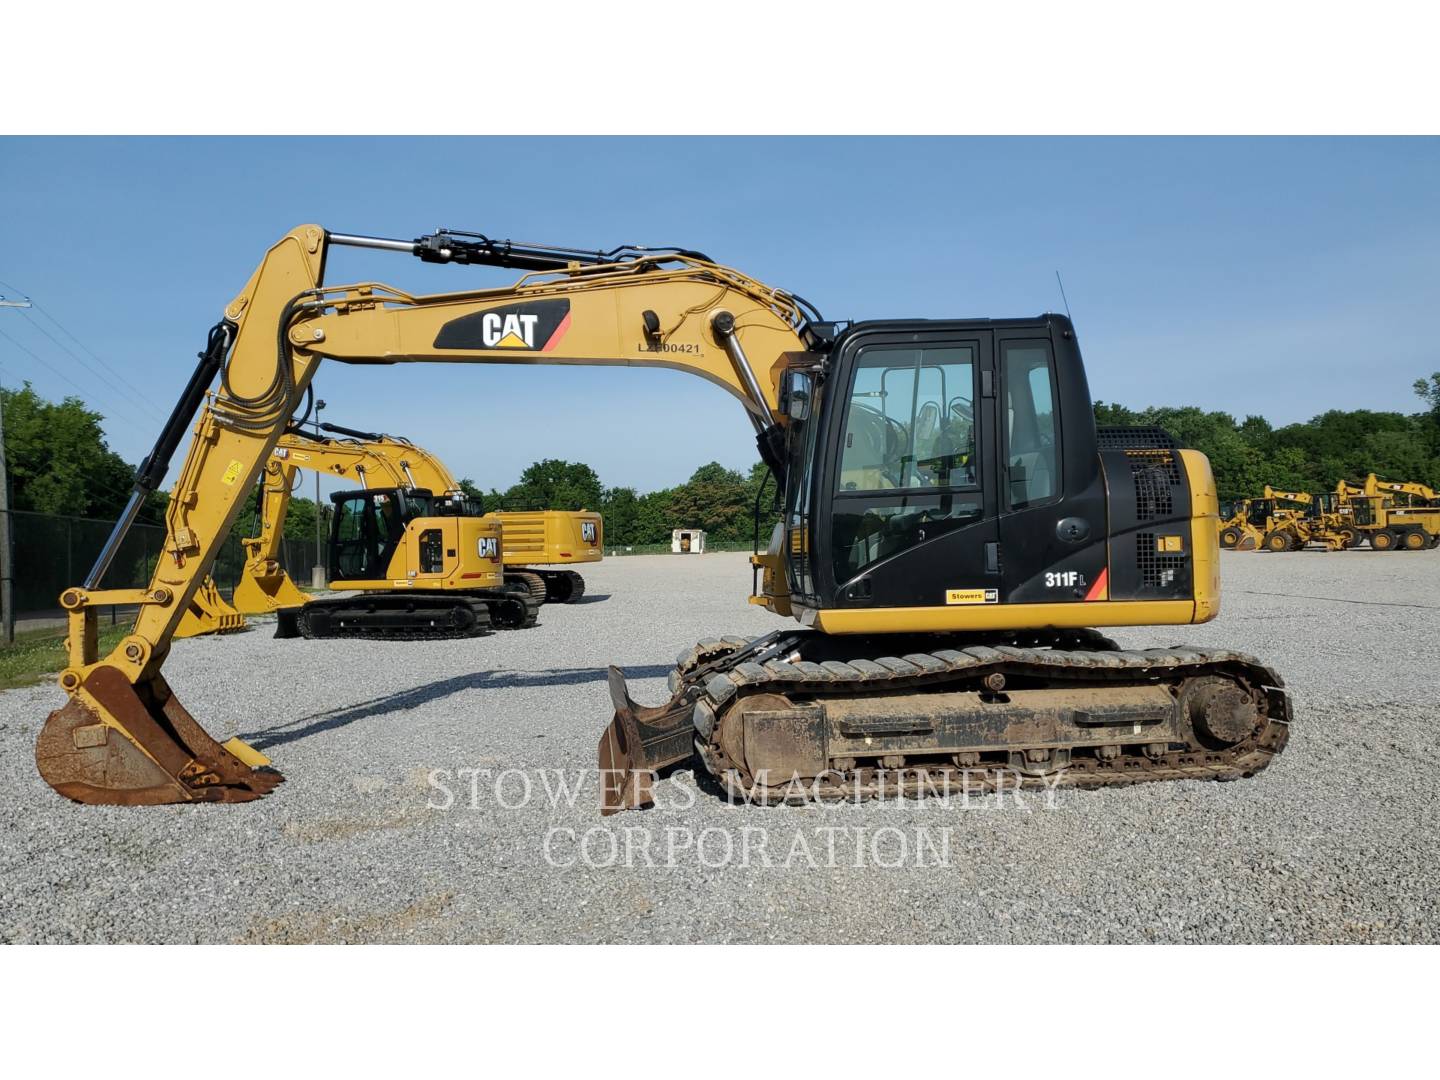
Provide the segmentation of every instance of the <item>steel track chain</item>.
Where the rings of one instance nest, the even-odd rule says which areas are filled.
[[[1234,780],[1255,775],[1283,750],[1289,737],[1290,703],[1278,673],[1245,653],[1184,647],[1132,651],[1119,649],[1113,641],[1092,629],[1022,634],[1013,637],[1042,647],[999,643],[845,662],[772,660],[762,664],[741,662],[732,669],[713,670],[724,658],[750,645],[750,639],[731,637],[704,640],[680,654],[670,678],[672,693],[688,684],[697,706],[708,708],[715,717],[711,740],[696,739],[696,747],[705,765],[733,797],[770,804],[837,800],[856,801],[889,796],[918,797],[933,794],[1064,787],[1092,788],[1168,780]],[[1220,750],[1195,746],[1153,757],[1128,752],[1109,761],[1077,756],[1059,773],[1025,775],[1008,769],[922,766],[897,770],[859,768],[811,782],[770,787],[754,784],[720,749],[718,736],[725,713],[746,696],[763,693],[815,696],[931,688],[963,679],[968,683],[992,673],[1048,678],[1085,677],[1125,683],[1166,676],[1231,675],[1264,694],[1268,720],[1258,734]],[[1043,647],[1047,640],[1070,648]]]
[[[540,605],[528,593],[516,590],[511,598],[525,602],[527,613],[519,626],[504,626],[496,624],[491,616],[488,602],[482,598],[465,598],[477,616],[475,624],[464,630],[425,628],[390,628],[326,634],[320,637],[365,640],[411,641],[428,640],[450,640],[484,636],[491,632],[533,628],[537,624]],[[298,616],[302,634],[308,638],[306,611],[302,608]]]

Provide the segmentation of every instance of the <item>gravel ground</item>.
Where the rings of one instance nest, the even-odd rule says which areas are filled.
[[[1440,553],[1224,553],[1225,613],[1209,626],[1119,632],[1122,645],[1219,644],[1259,654],[1282,672],[1294,692],[1296,720],[1288,750],[1259,778],[1230,784],[1183,783],[1040,797],[944,806],[938,800],[804,808],[730,807],[683,769],[656,787],[663,809],[600,819],[591,778],[573,806],[546,796],[544,783],[593,767],[596,740],[609,715],[604,665],[622,664],[640,701],[660,702],[674,653],[702,636],[764,632],[782,624],[742,600],[750,578],[744,555],[622,557],[589,569],[586,603],[545,607],[540,628],[461,642],[374,644],[272,640],[268,626],[240,635],[177,642],[165,671],[182,699],[220,740],[239,734],[270,754],[289,779],[272,797],[248,805],[120,809],[79,807],[57,798],[35,775],[32,746],[41,721],[64,697],[53,685],[0,693],[0,940],[209,942],[536,941],[1434,942],[1438,937],[1436,668],[1440,668]]]

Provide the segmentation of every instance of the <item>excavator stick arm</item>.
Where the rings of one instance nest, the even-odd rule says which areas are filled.
[[[48,717],[37,744],[37,764],[43,778],[62,794],[81,802],[127,805],[199,801],[244,801],[265,794],[279,782],[279,775],[263,768],[261,755],[237,742],[229,750],[208,736],[176,699],[159,673],[171,641],[194,601],[249,491],[313,375],[317,356],[288,354],[277,347],[276,330],[288,320],[294,299],[319,285],[325,252],[323,230],[302,226],[272,247],[239,296],[226,308],[224,320],[150,457],[141,465],[131,502],[82,589],[68,589],[60,601],[70,614],[69,663],[60,680],[71,700]],[[166,540],[131,633],[107,657],[94,656],[94,616],[101,579],[147,491],[157,487],[217,366],[221,368],[221,390],[202,406],[168,507]]]

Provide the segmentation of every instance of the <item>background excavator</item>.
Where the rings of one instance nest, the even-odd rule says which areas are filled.
[[[441,516],[483,517],[501,526],[500,545],[505,584],[523,587],[535,602],[574,602],[584,595],[585,579],[565,566],[599,561],[602,557],[603,519],[591,511],[513,511],[485,513],[479,499],[466,496],[446,466],[436,456],[401,437],[357,431],[329,423],[320,425],[327,437],[292,429],[282,436],[265,470],[257,503],[257,535],[242,539],[246,557],[230,603],[226,602],[212,579],[207,576],[175,634],[178,638],[242,628],[245,615],[280,613],[280,636],[295,636],[309,622],[299,617],[310,598],[293,583],[280,562],[281,536],[296,478],[302,468],[360,483],[364,490],[335,496],[337,508],[359,513],[358,501],[402,499],[410,515],[425,505]],[[339,557],[345,541],[335,533],[342,519],[333,516],[328,578],[334,588],[377,590],[373,582],[363,586],[346,579]],[[410,560],[408,529],[397,529],[390,561],[408,569]],[[501,616],[496,625],[512,628],[516,620]],[[474,567],[460,568],[458,581],[475,580],[466,576]],[[467,631],[480,632],[488,624],[482,619]],[[329,630],[339,632],[343,626],[331,620]],[[389,581],[378,592],[394,592]],[[428,623],[430,613],[416,611]],[[520,626],[534,622],[521,617]]]
[[[336,441],[354,443],[363,451],[389,463],[402,476],[405,485],[443,495],[455,512],[487,517],[501,525],[503,531],[502,558],[507,583],[524,585],[537,602],[570,603],[580,600],[585,592],[585,579],[569,566],[601,561],[603,554],[603,517],[597,512],[586,510],[485,510],[481,499],[464,495],[458,480],[437,456],[403,437],[359,431],[323,422],[320,430],[344,437]]]
[[[130,506],[85,583],[61,595],[70,620],[67,704],[48,717],[36,745],[39,772],[59,793],[82,802],[130,804],[257,799],[281,780],[264,756],[237,739],[219,746],[181,705],[160,673],[176,624],[324,358],[354,364],[437,362],[662,366],[691,372],[724,387],[746,407],[784,515],[766,551],[753,559],[761,584],[751,601],[801,623],[754,639],[710,638],[681,655],[667,705],[636,706],[618,669],[609,671],[614,717],[600,741],[605,811],[646,805],[653,771],[693,756],[730,791],[757,801],[878,796],[1004,783],[1089,785],[1252,776],[1286,745],[1290,705],[1279,676],[1255,659],[1223,649],[1122,650],[1093,627],[1205,623],[1219,611],[1216,495],[1208,461],[1155,429],[1097,430],[1075,331],[1066,317],[826,322],[808,302],[688,250],[625,247],[596,252],[514,243],[451,230],[402,241],[299,227],[273,246],[212,331],[198,367],[137,478]],[[322,284],[326,254],[340,245],[401,252],[428,262],[512,267],[529,273],[508,287],[415,296],[380,283]],[[99,580],[146,493],[157,485],[195,412],[194,434],[167,510],[168,543],[145,590],[99,590]],[[113,602],[141,605],[133,631],[107,656],[96,655],[96,609]]]
[[[191,599],[174,636],[182,638],[237,631],[247,629],[245,614],[224,597],[215,581],[207,575]]]
[[[293,429],[282,437],[266,466],[260,499],[257,536],[245,538],[246,562],[232,602],[244,614],[261,614],[302,607],[309,600],[287,576],[279,560],[281,535],[297,472],[306,468],[360,483],[363,490],[333,495],[337,513],[332,516],[329,575],[332,588],[353,588],[355,544],[362,536],[340,533],[363,525],[355,516],[363,511],[362,503],[374,503],[370,490],[428,492],[434,509],[443,516],[482,517],[501,528],[501,558],[506,584],[524,587],[535,602],[573,602],[584,595],[584,578],[566,566],[599,561],[602,557],[603,521],[600,514],[588,511],[485,512],[479,500],[466,495],[448,468],[433,454],[403,438],[323,424],[324,438]],[[397,531],[396,550],[386,562],[402,563],[410,573],[405,531]],[[419,507],[421,502],[411,495],[406,507]]]

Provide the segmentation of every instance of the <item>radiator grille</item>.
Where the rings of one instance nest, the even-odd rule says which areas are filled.
[[[1156,551],[1157,535],[1149,532],[1139,532],[1136,537],[1136,559],[1142,587],[1168,589],[1176,584],[1185,568],[1187,557],[1184,553],[1163,553]]]
[[[1127,454],[1132,473],[1136,502],[1136,518],[1141,521],[1169,518],[1174,514],[1174,493],[1180,482],[1178,463],[1171,453],[1163,450],[1155,451],[1129,450]]]
[[[1141,427],[1097,427],[1097,446],[1101,451],[1114,450],[1175,450],[1180,448],[1178,443],[1164,428],[1139,426]]]

